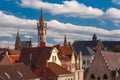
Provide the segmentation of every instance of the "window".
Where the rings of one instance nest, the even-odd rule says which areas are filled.
[[[52,60],[54,63],[54,56],[52,56]]]
[[[90,64],[90,60],[87,60],[87,64],[89,65]]]
[[[55,62],[56,62],[56,56],[52,56],[52,61]]]
[[[103,80],[108,80],[108,77],[105,73],[103,76]]]
[[[84,66],[86,63],[86,61],[84,59],[83,62]]]
[[[55,63],[56,61],[56,56],[54,56],[55,58]]]
[[[92,74],[91,73],[90,80],[95,80],[95,76],[96,75]]]

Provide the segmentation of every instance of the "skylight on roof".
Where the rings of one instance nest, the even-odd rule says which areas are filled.
[[[17,72],[21,78],[22,77],[23,77],[22,73],[18,71]]]
[[[6,73],[4,73],[7,78],[10,79],[10,78],[9,74],[5,72]]]

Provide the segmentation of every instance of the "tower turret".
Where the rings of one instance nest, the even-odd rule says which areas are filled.
[[[41,13],[39,21],[37,24],[38,36],[38,47],[42,47],[46,46],[46,29],[47,25],[44,21],[43,12],[41,7]]]
[[[94,33],[92,38],[93,42],[97,41],[97,38],[96,33],[95,35]]]

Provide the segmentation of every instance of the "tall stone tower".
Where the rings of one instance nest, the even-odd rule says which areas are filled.
[[[44,18],[42,9],[41,7],[41,12],[39,22],[37,23],[38,37],[38,47],[42,47],[46,46],[46,29],[47,25],[44,21]]]

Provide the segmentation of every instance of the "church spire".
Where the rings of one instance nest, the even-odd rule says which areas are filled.
[[[67,46],[67,39],[65,34],[64,39],[64,46]]]
[[[18,28],[17,32],[15,45],[15,49],[19,49],[20,43],[20,37],[19,30]]]

